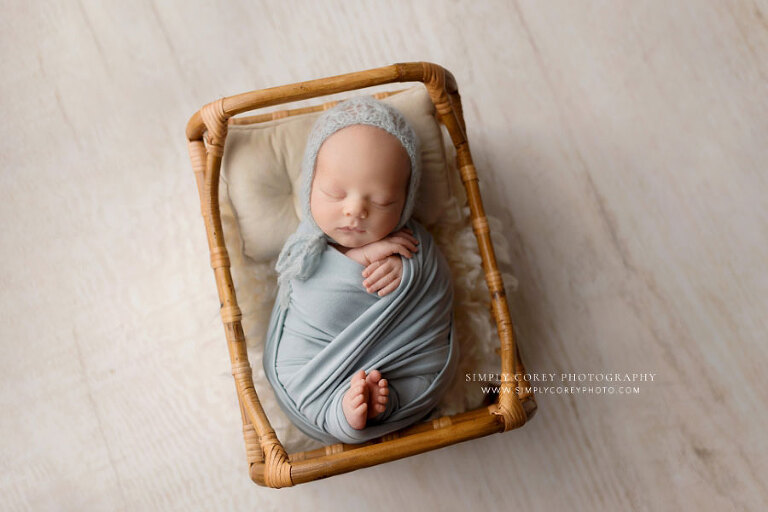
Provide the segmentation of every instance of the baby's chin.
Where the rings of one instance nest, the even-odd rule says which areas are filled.
[[[362,247],[379,239],[367,232],[363,233],[345,233],[344,231],[336,230],[332,233],[324,232],[340,245],[349,248],[355,248]]]

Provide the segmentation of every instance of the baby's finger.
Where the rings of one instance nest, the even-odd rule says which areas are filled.
[[[389,239],[393,242],[403,245],[413,252],[416,252],[418,249],[417,245],[409,239],[402,237],[392,237]]]
[[[407,258],[410,258],[412,254],[407,247],[400,243],[394,242],[390,242],[389,249],[390,247],[391,254],[400,254]]]
[[[389,264],[387,265],[381,265],[376,269],[363,281],[363,285],[367,288],[371,289],[371,286],[384,276],[388,274],[392,270]]]
[[[369,287],[372,292],[374,292],[383,288],[390,284],[392,280],[399,278],[395,272],[391,272],[384,276],[374,283]],[[380,290],[379,295],[383,295]]]
[[[419,243],[419,240],[414,236],[412,231],[411,230],[407,230],[404,228],[397,232],[392,235],[393,236],[402,236],[412,241],[412,243],[417,244]]]
[[[399,286],[401,279],[402,278],[398,276],[395,280],[390,283],[381,290],[379,291],[379,295],[382,296],[386,295],[391,292],[395,290]]]
[[[382,259],[381,260],[377,260],[373,262],[365,268],[362,272],[362,276],[367,278],[370,274],[372,272],[382,264],[382,263],[386,260]]]
[[[406,248],[402,246],[398,246],[396,252],[407,258],[411,258],[413,254]]]
[[[406,248],[401,245],[399,250],[397,252],[401,254],[407,258],[412,258],[414,253],[410,251]],[[416,252],[415,249],[414,252]]]

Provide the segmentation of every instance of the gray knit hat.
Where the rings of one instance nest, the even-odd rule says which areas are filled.
[[[416,133],[397,109],[370,96],[360,96],[342,102],[322,114],[315,123],[309,135],[302,162],[300,199],[302,208],[302,219],[297,229],[287,240],[280,254],[275,268],[278,273],[279,295],[278,299],[283,307],[288,307],[291,279],[305,280],[313,274],[328,242],[336,242],[321,230],[312,217],[310,206],[310,194],[317,156],[324,141],[334,133],[346,127],[359,124],[368,125],[381,128],[397,138],[405,149],[410,159],[411,167],[405,204],[395,231],[403,227],[411,217],[421,176],[420,147]]]

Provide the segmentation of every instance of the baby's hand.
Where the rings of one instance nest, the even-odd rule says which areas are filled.
[[[362,264],[367,266],[388,256],[400,254],[408,258],[412,257],[412,253],[418,251],[417,244],[420,242],[413,236],[413,232],[407,228],[402,229],[380,240],[368,244],[364,246],[347,251],[346,255]]]
[[[378,296],[384,296],[396,289],[400,284],[402,276],[403,263],[399,254],[394,254],[373,262],[361,274],[366,278],[363,283],[369,293],[378,291]]]

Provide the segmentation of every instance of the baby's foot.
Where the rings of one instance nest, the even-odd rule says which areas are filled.
[[[353,429],[360,430],[366,426],[368,407],[369,390],[366,384],[366,373],[362,369],[352,377],[350,389],[345,394],[342,400],[342,407],[346,420]]]
[[[382,378],[381,373],[377,370],[371,370],[365,380],[369,393],[369,405],[367,414],[367,418],[374,418],[385,411],[388,400],[389,389],[387,380]]]

